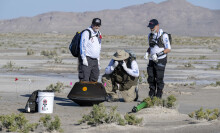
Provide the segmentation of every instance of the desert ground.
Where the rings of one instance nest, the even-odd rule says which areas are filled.
[[[211,121],[203,120],[198,120],[190,118],[188,114],[202,107],[205,109],[212,109],[216,108],[220,109],[220,85],[216,83],[220,80],[220,37],[187,37],[173,36],[172,50],[168,57],[168,62],[166,68],[164,81],[166,82],[163,98],[171,94],[175,95],[177,99],[176,105],[174,109],[170,109],[159,107],[147,108],[135,113],[136,117],[143,117],[143,123],[139,126],[130,126],[132,125],[121,126],[114,124],[106,124],[95,127],[91,127],[85,124],[80,125],[76,125],[77,121],[81,119],[83,114],[88,113],[93,107],[82,107],[67,98],[72,86],[70,83],[74,83],[78,81],[77,64],[77,59],[70,54],[68,47],[73,35],[65,34],[21,34],[10,33],[6,34],[0,34],[0,110],[0,115],[12,114],[13,113],[17,114],[23,112],[26,103],[31,93],[35,90],[45,90],[48,85],[62,82],[65,86],[61,93],[55,93],[54,104],[54,110],[52,116],[58,115],[61,120],[61,126],[65,132],[87,133],[88,132],[94,133],[99,132],[111,133],[115,132],[138,133],[146,132],[157,133],[220,133],[220,119]],[[101,56],[101,72],[99,81],[114,52],[118,49],[130,49],[136,54],[141,76],[139,83],[139,102],[148,96],[148,85],[146,81],[147,74],[146,73],[147,62],[143,57],[147,48],[146,36],[113,36],[103,36]],[[114,106],[118,106],[117,111],[124,115],[140,102],[125,103],[121,100],[120,102],[103,102],[106,107]],[[45,114],[36,113],[23,113],[30,122],[36,122]],[[50,51],[54,51],[48,54],[46,54]]]

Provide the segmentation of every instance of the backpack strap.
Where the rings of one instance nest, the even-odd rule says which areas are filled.
[[[85,31],[88,31],[89,33],[89,40],[91,37],[91,31],[88,29],[86,29],[82,31],[81,34]]]
[[[164,32],[163,32],[161,36],[161,40],[163,43],[163,35],[166,34],[167,34],[169,42],[170,42],[170,46],[172,43],[172,38],[170,33]]]
[[[165,48],[163,40],[163,35],[166,34],[168,35],[168,33],[167,32],[163,32],[161,36],[159,38],[161,42],[162,43],[164,48]],[[169,35],[168,37],[169,40]]]

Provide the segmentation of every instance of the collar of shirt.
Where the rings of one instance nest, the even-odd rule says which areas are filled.
[[[99,32],[95,32],[92,28],[91,26],[87,28],[91,31],[92,35],[92,36],[96,36],[98,33]]]
[[[156,33],[154,33],[154,37],[158,38],[157,39],[162,35],[163,31],[162,29],[158,29],[160,30]]]

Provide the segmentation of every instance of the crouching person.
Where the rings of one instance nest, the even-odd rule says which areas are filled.
[[[112,58],[108,66],[106,67],[105,72],[105,73],[102,78],[103,85],[105,86],[106,91],[110,98],[109,101],[118,101],[118,97],[119,98],[116,92],[118,89],[120,92],[120,93],[126,103],[127,102],[136,101],[138,98],[138,91],[137,85],[138,83],[139,71],[135,55],[133,58],[129,53],[124,50],[117,50],[117,51],[113,56],[113,60]]]

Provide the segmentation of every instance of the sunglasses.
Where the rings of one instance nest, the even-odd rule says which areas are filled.
[[[102,25],[93,25],[96,27],[100,27]]]

